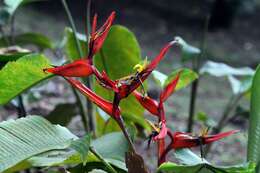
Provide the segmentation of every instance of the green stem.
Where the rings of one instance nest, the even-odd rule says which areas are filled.
[[[76,43],[77,49],[78,52],[81,58],[84,56],[82,49],[80,45],[80,42],[77,37],[77,32],[75,24],[70,11],[67,4],[66,0],[61,0],[61,1],[66,12],[67,16],[69,20],[69,22],[73,31],[74,38]]]
[[[66,2],[66,0],[61,0],[62,3],[66,12],[68,18],[72,29],[73,30],[74,38],[76,42],[77,50],[81,58],[85,57],[84,56],[82,48],[81,48],[79,39],[77,37],[77,32],[75,24],[70,11]],[[87,101],[87,114],[89,118],[89,127],[91,131],[93,131],[95,137],[95,127],[93,111],[93,107],[92,103],[88,100]],[[82,80],[85,81],[87,87],[90,88],[91,88],[91,83],[89,78],[84,79]]]
[[[117,171],[104,159],[101,155],[97,153],[93,147],[90,147],[90,149],[91,153],[92,153],[105,165],[108,169],[110,173],[117,173]]]
[[[76,88],[71,87],[72,90],[76,99],[77,104],[79,107],[81,119],[83,123],[84,128],[86,132],[90,132],[90,129],[88,125],[88,118],[85,112],[83,104],[80,98],[80,96],[76,90],[74,89]]]
[[[18,109],[18,116],[19,118],[24,117],[25,117],[27,113],[26,114],[26,110],[23,102],[23,98],[21,94],[18,96],[18,106],[19,104]]]

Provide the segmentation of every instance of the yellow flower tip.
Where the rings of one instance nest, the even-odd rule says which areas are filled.
[[[147,56],[144,61],[142,63],[138,64],[137,64],[132,68],[135,70],[139,73],[140,73],[147,68],[148,65]]]

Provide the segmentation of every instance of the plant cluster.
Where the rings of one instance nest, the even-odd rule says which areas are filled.
[[[123,26],[113,25],[116,12],[112,12],[103,25],[97,29],[97,14],[93,18],[92,26],[88,26],[85,35],[77,33],[75,25],[65,0],[61,0],[72,28],[65,28],[65,37],[60,45],[56,46],[44,35],[37,33],[29,33],[15,34],[14,20],[16,10],[32,0],[4,0],[3,5],[0,9],[0,26],[1,32],[0,47],[0,104],[15,106],[19,119],[0,122],[0,172],[8,173],[24,170],[28,172],[85,172],[95,171],[99,169],[111,173],[148,173],[144,159],[136,150],[135,139],[138,128],[148,133],[148,149],[153,141],[157,146],[157,172],[211,172],[218,173],[225,172],[230,173],[243,172],[254,173],[258,168],[260,151],[258,145],[259,139],[260,114],[259,103],[260,93],[259,89],[260,73],[259,68],[255,71],[248,67],[235,68],[219,62],[205,61],[206,35],[202,42],[201,50],[189,44],[179,37],[168,43],[161,49],[158,55],[149,62],[147,58],[142,61],[138,44],[133,34]],[[239,101],[245,96],[251,94],[251,108],[248,148],[248,162],[242,165],[222,166],[217,166],[207,161],[205,157],[210,150],[209,144],[238,132],[238,130],[220,132],[223,128],[236,114],[240,110]],[[44,118],[40,116],[29,116],[26,111],[25,96],[33,92],[28,90],[37,84],[54,76],[61,76],[70,86],[77,102],[70,104],[60,104],[48,115]],[[218,123],[212,123],[212,119],[205,112],[199,112],[195,117],[195,108],[199,83],[204,74],[208,74],[218,77],[227,77],[231,85],[233,94]],[[192,82],[190,102],[189,117],[187,124],[187,132],[176,131],[169,127],[167,120],[165,103],[174,92],[189,85]],[[187,61],[191,62],[193,69],[185,68],[174,70],[170,75],[166,75],[156,70],[157,66],[164,58],[169,50],[174,46],[181,49],[181,58],[184,66]],[[68,116],[80,115],[86,135],[79,137],[73,134],[66,128],[56,124],[67,125],[71,118],[67,121],[62,115],[58,115],[62,111]],[[52,65],[42,52],[45,48],[51,50],[56,57],[58,49],[64,49],[68,62],[59,66]],[[148,96],[146,80],[152,76],[162,89],[157,100]],[[204,127],[199,134],[192,133],[194,123],[201,123]],[[168,156],[170,151],[173,151],[179,163],[169,162]],[[145,110],[158,121],[152,123],[143,114]],[[200,147],[200,157],[191,151],[193,147]],[[35,53],[25,45],[35,45],[38,49]],[[90,19],[90,0],[88,6],[88,23]],[[214,128],[210,134],[210,127]],[[208,145],[205,152],[204,145]],[[10,29],[8,34],[6,29]]]

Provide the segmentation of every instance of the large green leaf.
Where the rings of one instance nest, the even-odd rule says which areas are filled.
[[[163,88],[168,84],[174,79],[176,78],[177,74],[181,71],[180,77],[178,83],[176,87],[176,91],[186,87],[187,86],[191,83],[196,79],[198,78],[198,77],[197,73],[187,68],[181,68],[183,69],[179,69],[175,70],[168,76],[158,71],[153,71],[152,73],[155,80],[159,85]]]
[[[76,40],[75,40],[73,32],[71,28],[65,28],[65,35],[64,40],[65,44],[64,46],[65,52],[69,59],[73,61],[79,59],[84,57],[80,57],[80,55],[77,49],[77,47]],[[82,48],[84,55],[86,55],[87,49],[87,47],[86,36],[79,33],[76,34],[78,40],[79,38],[81,48]]]
[[[32,167],[48,167],[52,166],[71,165],[80,164],[84,162],[86,163],[99,162],[99,161],[93,154],[89,153],[85,160],[82,160],[83,156],[76,151],[72,149],[74,147],[70,147],[62,150],[54,150],[42,153],[32,157],[18,164],[11,169],[8,170],[4,173],[9,173],[25,169]],[[128,151],[128,144],[121,132],[116,132],[114,133],[110,133],[97,139],[91,142],[91,146],[103,157],[110,163],[115,166],[123,170],[126,170],[126,167],[124,163],[124,156],[126,151]],[[77,147],[78,148],[87,147],[84,145]],[[81,144],[84,139],[79,142]],[[82,150],[86,152],[86,149]],[[75,146],[75,141],[74,144]]]
[[[114,80],[128,75],[133,73],[133,67],[141,61],[141,54],[139,45],[133,33],[126,28],[122,26],[117,26],[112,27],[102,48],[100,52],[95,56],[94,63],[99,70],[101,71],[105,70],[110,78]],[[123,100],[120,104],[123,114],[127,113],[130,115],[142,116],[144,109],[137,102],[134,97],[130,95],[129,97]],[[95,84],[95,91],[101,96],[109,100],[113,100],[113,93],[103,88],[97,84]]]
[[[31,54],[23,57],[15,61],[10,62],[5,65],[0,72],[0,105],[8,102],[15,97],[27,89],[31,87],[41,81],[51,76],[50,74],[45,74],[42,69],[50,66],[48,60],[45,56],[37,54]]]
[[[249,125],[248,140],[248,161],[251,161],[257,163],[258,167],[258,173],[260,172],[260,167],[259,169],[260,163],[260,146],[259,148],[260,140],[260,66],[258,66],[253,81],[251,99],[251,105]]]
[[[200,70],[200,74],[209,74],[213,76],[219,77],[232,75],[235,76],[250,76],[254,75],[254,70],[248,67],[235,68],[223,63],[215,62],[211,61],[207,61]]]
[[[33,156],[44,152],[53,150],[58,149],[64,149],[70,146],[71,141],[78,138],[72,134],[65,128],[58,125],[53,125],[44,119],[38,116],[30,116],[16,120],[11,120],[0,123],[0,173],[9,168],[10,168],[20,162]]]
[[[236,165],[232,166],[224,167],[218,167],[210,165],[206,163],[199,164],[195,165],[179,165],[175,163],[170,162],[166,162],[159,167],[157,172],[170,173],[194,173],[198,172],[205,173],[213,173],[211,172],[220,173],[224,173],[222,172],[231,173],[255,173],[255,165],[253,164]]]
[[[27,33],[19,34],[14,37],[15,41],[16,44],[20,46],[29,45],[34,45],[40,48],[46,48],[53,49],[54,47],[53,43],[52,42],[49,38],[44,35],[40,33],[37,33],[29,32]],[[4,38],[1,38],[0,41],[0,47],[6,47],[8,46]],[[9,36],[6,37],[10,40],[12,38]]]

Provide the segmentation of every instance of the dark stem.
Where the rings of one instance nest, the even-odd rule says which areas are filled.
[[[205,52],[206,52],[207,35],[208,29],[209,20],[209,16],[207,14],[205,21],[203,33],[202,39],[200,47],[201,49],[201,53],[196,57],[192,60],[192,66],[193,70],[197,73],[199,73],[199,70],[203,62]],[[189,110],[189,117],[188,121],[187,130],[188,132],[192,132],[193,128],[194,121],[194,117],[196,104],[197,92],[199,84],[199,78],[193,82],[191,88],[191,94]]]
[[[224,111],[218,123],[216,124],[218,124],[214,129],[213,127],[212,134],[216,134],[220,133],[226,124],[228,119],[229,119],[230,115],[232,115],[233,112],[243,95],[244,94],[240,94],[236,96],[232,96],[224,110]],[[207,145],[206,149],[205,150],[205,155],[207,155],[210,151],[212,145]]]
[[[188,121],[187,132],[192,132],[194,121],[195,105],[196,103],[197,91],[199,83],[199,79],[196,80],[192,83],[191,90],[190,107],[189,105],[189,117]]]
[[[66,0],[61,0],[61,1],[66,12],[67,16],[69,20],[70,25],[73,31],[74,37],[76,42],[77,50],[81,58],[85,57],[84,56],[83,51],[81,47],[79,39],[77,37],[77,32],[75,24],[70,11],[66,2]],[[88,100],[87,101],[87,113],[89,121],[89,126],[91,132],[92,130],[94,137],[95,135],[95,127],[93,111],[93,107],[92,103]],[[85,78],[83,80],[88,88],[91,88],[91,85],[90,78]]]
[[[86,132],[90,132],[90,129],[88,125],[88,115],[87,117],[84,107],[84,103],[83,105],[81,98],[80,100],[80,95],[78,93],[75,88],[71,87],[71,88],[76,99],[77,104],[79,107],[79,108],[81,119],[83,123],[84,128]]]
[[[110,173],[117,173],[117,172],[104,158],[98,153],[96,151],[93,147],[90,147],[89,149],[91,153],[92,153],[105,165],[108,169]]]
[[[22,95],[19,95],[18,98],[18,111],[17,109],[18,113],[18,117],[20,117],[18,118],[25,117],[27,113],[26,112],[25,105],[24,107],[23,99]]]
[[[130,146],[131,151],[135,153],[136,153],[136,151],[134,145],[128,132],[127,131],[126,127],[122,118],[122,116],[120,116],[120,117],[116,119],[116,120],[122,131]]]

